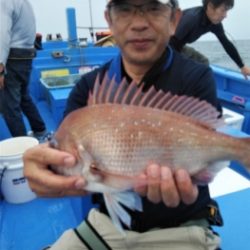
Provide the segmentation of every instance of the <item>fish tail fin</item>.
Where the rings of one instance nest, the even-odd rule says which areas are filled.
[[[107,208],[109,214],[113,223],[119,231],[123,234],[124,234],[124,230],[122,226],[122,223],[126,225],[126,226],[130,228],[131,224],[131,218],[129,214],[124,208],[123,206],[124,206],[132,210],[141,211],[142,211],[142,202],[140,197],[137,193],[130,191],[124,191],[126,192],[112,193],[105,193],[104,196],[105,204]]]

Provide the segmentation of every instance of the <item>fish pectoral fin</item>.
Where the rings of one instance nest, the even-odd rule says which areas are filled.
[[[229,166],[230,162],[231,161],[217,161],[219,162],[215,162],[211,163],[205,168],[201,170],[194,175],[192,177],[193,182],[198,185],[206,185],[212,182],[215,177],[218,173],[220,171],[225,168]]]
[[[130,228],[131,224],[131,218],[129,214],[124,208],[123,206],[124,206],[134,211],[142,211],[142,204],[141,197],[137,194],[131,191],[124,191],[126,192],[109,193],[105,193],[104,196],[105,203],[108,211],[113,223],[117,228],[120,232],[124,234],[124,230],[122,226],[121,222],[125,224],[126,226]]]
[[[138,211],[142,212],[143,210],[141,197],[136,193],[132,191],[123,191],[125,192],[121,192],[116,196],[116,200],[123,205],[134,211]]]

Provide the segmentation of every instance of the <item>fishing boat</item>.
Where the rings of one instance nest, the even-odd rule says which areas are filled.
[[[39,51],[33,63],[33,69],[30,81],[30,92],[50,131],[55,131],[63,117],[63,113],[68,95],[77,80],[84,74],[110,60],[119,50],[115,47],[98,47],[93,43],[87,43],[77,38],[75,15],[74,9],[70,8],[67,11],[67,19],[69,30],[69,36],[68,41],[56,40],[43,42],[43,50]],[[85,197],[75,197],[48,199],[42,198],[35,198],[28,202],[12,204],[3,199],[0,202],[0,250],[40,250],[56,241],[65,230],[76,227],[84,218],[93,205],[89,196]],[[250,207],[249,197],[250,193],[250,176],[239,163],[232,162],[230,167],[220,172],[210,186],[211,195],[218,201],[226,224],[221,228],[213,228],[222,236],[222,249],[230,250],[249,249],[250,225],[250,219],[249,215]],[[246,80],[237,72],[211,64],[217,86],[218,95],[224,108],[225,119],[228,125],[223,132],[236,136],[243,137],[250,137],[250,82]],[[0,141],[9,138],[10,134],[0,114]]]

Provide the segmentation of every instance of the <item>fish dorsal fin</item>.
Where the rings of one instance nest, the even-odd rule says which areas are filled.
[[[158,109],[168,111],[190,117],[206,125],[216,128],[222,125],[223,123],[222,119],[218,119],[219,113],[216,108],[206,101],[202,101],[197,98],[184,95],[174,95],[170,92],[166,92],[166,93],[161,90],[157,91],[153,85],[151,87],[147,92],[143,93],[143,83],[139,86],[133,81],[129,84],[124,77],[120,83],[115,82],[115,76],[110,80],[107,73],[106,73],[101,83],[99,74],[96,79],[94,84],[93,93],[90,93],[89,96],[88,105],[92,105],[108,103],[121,104],[131,105],[145,107],[149,107],[154,109]]]

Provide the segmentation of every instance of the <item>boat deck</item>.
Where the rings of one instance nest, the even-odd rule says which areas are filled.
[[[46,246],[51,244],[67,229],[76,227],[80,223],[81,219],[85,217],[90,207],[92,206],[89,197],[85,198],[74,198],[44,199],[38,198],[30,202],[18,205],[10,204],[4,201],[0,202],[0,249],[5,250],[39,250]],[[225,224],[222,228],[214,227],[214,230],[219,233],[222,239],[222,249],[227,250],[249,250],[250,224],[250,216],[249,218],[250,204],[249,200],[250,192],[250,184],[240,176],[231,170],[223,173],[223,178],[221,175],[219,186],[225,185],[225,179],[230,186],[234,185],[234,191],[219,196],[215,198],[219,203]],[[239,184],[237,188],[237,183]]]

